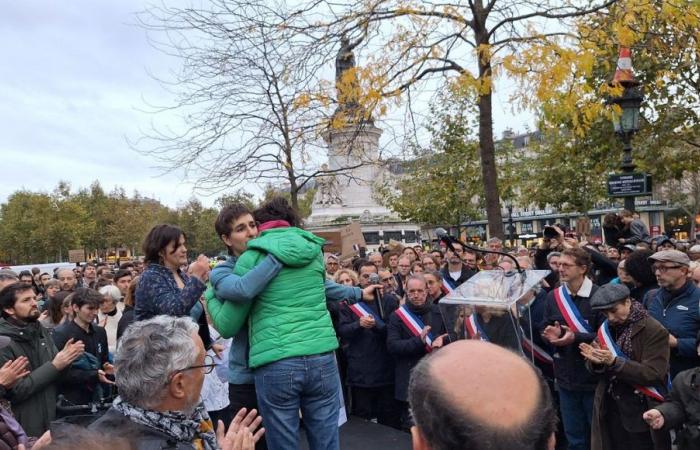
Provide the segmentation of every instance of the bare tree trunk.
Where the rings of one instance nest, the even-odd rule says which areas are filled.
[[[493,137],[492,82],[491,55],[489,45],[489,37],[485,27],[486,15],[480,1],[477,2],[474,28],[477,44],[481,46],[478,53],[479,80],[483,83],[488,83],[489,87],[487,93],[480,94],[478,103],[479,117],[479,144],[482,174],[484,188],[489,235],[495,237],[504,238],[504,232],[498,186],[498,177],[495,156],[495,146]]]

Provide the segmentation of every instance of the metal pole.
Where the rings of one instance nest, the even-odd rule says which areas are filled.
[[[514,244],[513,225],[513,221],[512,212],[513,208],[512,204],[508,204],[509,222],[509,233],[510,247],[513,248]]]
[[[633,173],[636,167],[633,162],[632,157],[632,151],[631,140],[632,132],[625,132],[622,134],[623,150],[623,158],[621,166],[621,170],[625,173]],[[635,196],[629,196],[625,197],[624,204],[625,209],[631,211],[635,210]]]

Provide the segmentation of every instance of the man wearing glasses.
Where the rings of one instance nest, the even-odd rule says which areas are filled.
[[[688,277],[690,258],[684,253],[677,250],[663,250],[656,253],[649,258],[653,265],[653,269],[659,286],[658,290],[649,292],[646,301],[650,315],[662,324],[669,332],[669,344],[671,352],[670,361],[670,372],[672,379],[678,372],[698,366],[700,362],[696,347],[696,338],[700,329],[700,290]]]
[[[240,410],[225,434],[222,421],[213,425],[200,400],[200,396],[205,374],[211,372],[215,366],[213,360],[208,357],[198,333],[198,325],[188,317],[160,316],[134,323],[125,331],[115,358],[116,383],[120,392],[109,411],[90,426],[91,431],[127,437],[135,448],[221,449],[253,449],[254,445],[262,436],[264,429],[258,429],[261,422],[255,411]]]
[[[584,360],[578,347],[582,343],[590,344],[596,337],[595,332],[604,320],[604,316],[591,308],[590,299],[598,287],[586,276],[592,264],[590,254],[582,248],[566,248],[559,257],[557,266],[561,285],[548,293],[545,306],[543,337],[555,350],[554,364],[555,380],[559,393],[559,403],[563,426],[568,443],[568,450],[583,450],[590,449],[591,428],[594,398],[594,392],[598,381],[597,376],[587,371]]]

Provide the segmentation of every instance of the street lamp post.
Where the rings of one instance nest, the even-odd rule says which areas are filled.
[[[623,173],[633,173],[636,167],[633,162],[631,141],[632,137],[640,128],[640,109],[643,97],[640,85],[632,73],[631,58],[631,51],[627,48],[621,48],[613,83],[621,85],[624,89],[622,96],[609,98],[609,104],[617,105],[621,111],[614,111],[612,119],[615,132],[623,144],[623,156],[620,168]],[[627,196],[624,201],[625,208],[634,212],[635,204],[635,196]]]

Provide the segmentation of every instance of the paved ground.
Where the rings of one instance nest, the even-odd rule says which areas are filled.
[[[340,450],[411,450],[411,441],[410,434],[406,433],[387,427],[362,420],[355,417],[350,417],[347,423],[340,427]],[[300,448],[304,450],[308,449],[305,436],[303,436]]]

